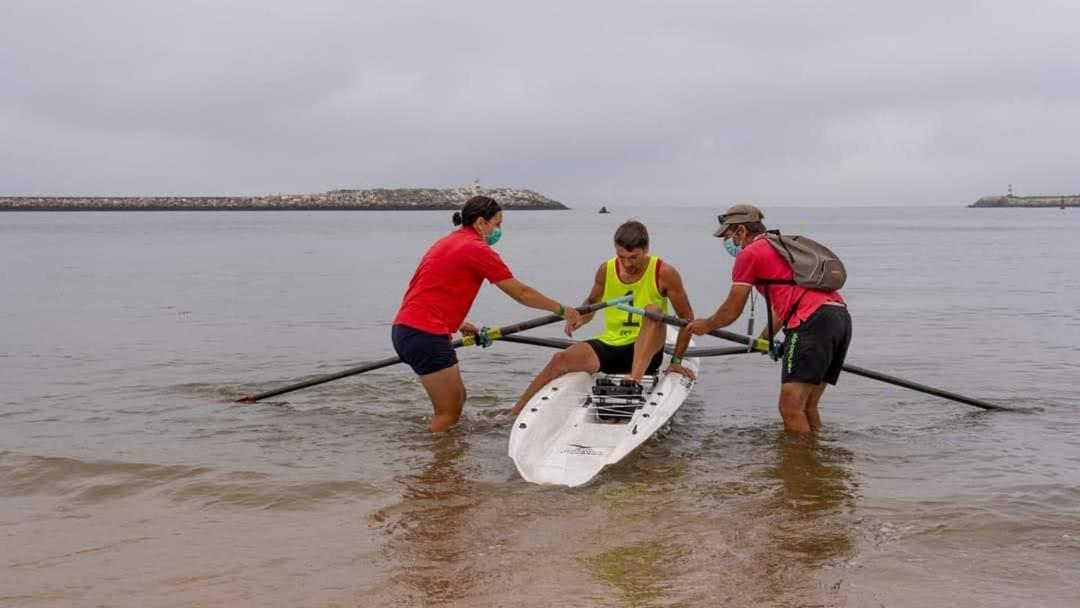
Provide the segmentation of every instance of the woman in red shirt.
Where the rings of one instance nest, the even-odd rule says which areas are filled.
[[[454,332],[474,333],[477,329],[464,321],[484,280],[492,283],[516,301],[529,307],[564,315],[571,330],[581,325],[581,315],[572,307],[565,306],[517,280],[492,247],[501,235],[502,211],[496,200],[483,196],[473,196],[453,218],[453,223],[462,227],[440,239],[428,249],[413,276],[392,327],[392,340],[395,351],[418,375],[430,398],[435,414],[429,428],[433,432],[441,432],[454,425],[459,418],[467,395],[450,338]]]

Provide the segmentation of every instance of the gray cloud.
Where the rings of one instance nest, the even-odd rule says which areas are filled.
[[[574,205],[622,204],[723,205],[737,199],[769,204],[962,204],[1014,182],[1021,193],[1079,192],[1080,90],[1080,9],[1067,2],[917,2],[896,6],[857,2],[549,2],[526,6],[496,2],[76,1],[12,1],[0,12],[0,193],[17,194],[222,194],[317,191],[335,187],[440,186],[472,182],[530,187]]]

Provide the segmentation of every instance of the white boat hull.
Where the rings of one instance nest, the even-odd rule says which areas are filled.
[[[681,374],[664,374],[669,358],[665,355],[660,374],[653,386],[646,386],[643,405],[607,421],[600,417],[607,409],[597,406],[591,392],[597,378],[585,372],[576,372],[564,375],[545,385],[526,405],[515,420],[509,441],[508,451],[523,479],[534,483],[579,486],[593,479],[604,467],[619,462],[667,424],[685,400],[695,383]],[[683,366],[698,374],[700,360],[695,357],[683,360]],[[673,344],[678,331],[669,326],[667,337],[668,344]]]

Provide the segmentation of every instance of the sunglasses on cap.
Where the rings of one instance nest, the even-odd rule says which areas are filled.
[[[719,224],[723,225],[728,218],[732,216],[732,219],[736,220],[735,224],[748,223],[752,219],[747,217],[748,213],[737,212],[739,213],[719,214],[717,217]]]

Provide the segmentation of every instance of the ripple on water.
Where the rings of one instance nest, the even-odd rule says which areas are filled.
[[[244,509],[293,510],[309,509],[325,502],[344,501],[370,497],[386,491],[371,482],[354,479],[291,480],[252,471],[230,471],[208,466],[168,465],[111,461],[85,461],[69,458],[14,455],[9,452],[0,456],[0,496],[17,496],[48,495],[62,497],[76,504],[101,504],[134,497],[163,497],[178,503],[195,503],[202,507],[223,507]]]

